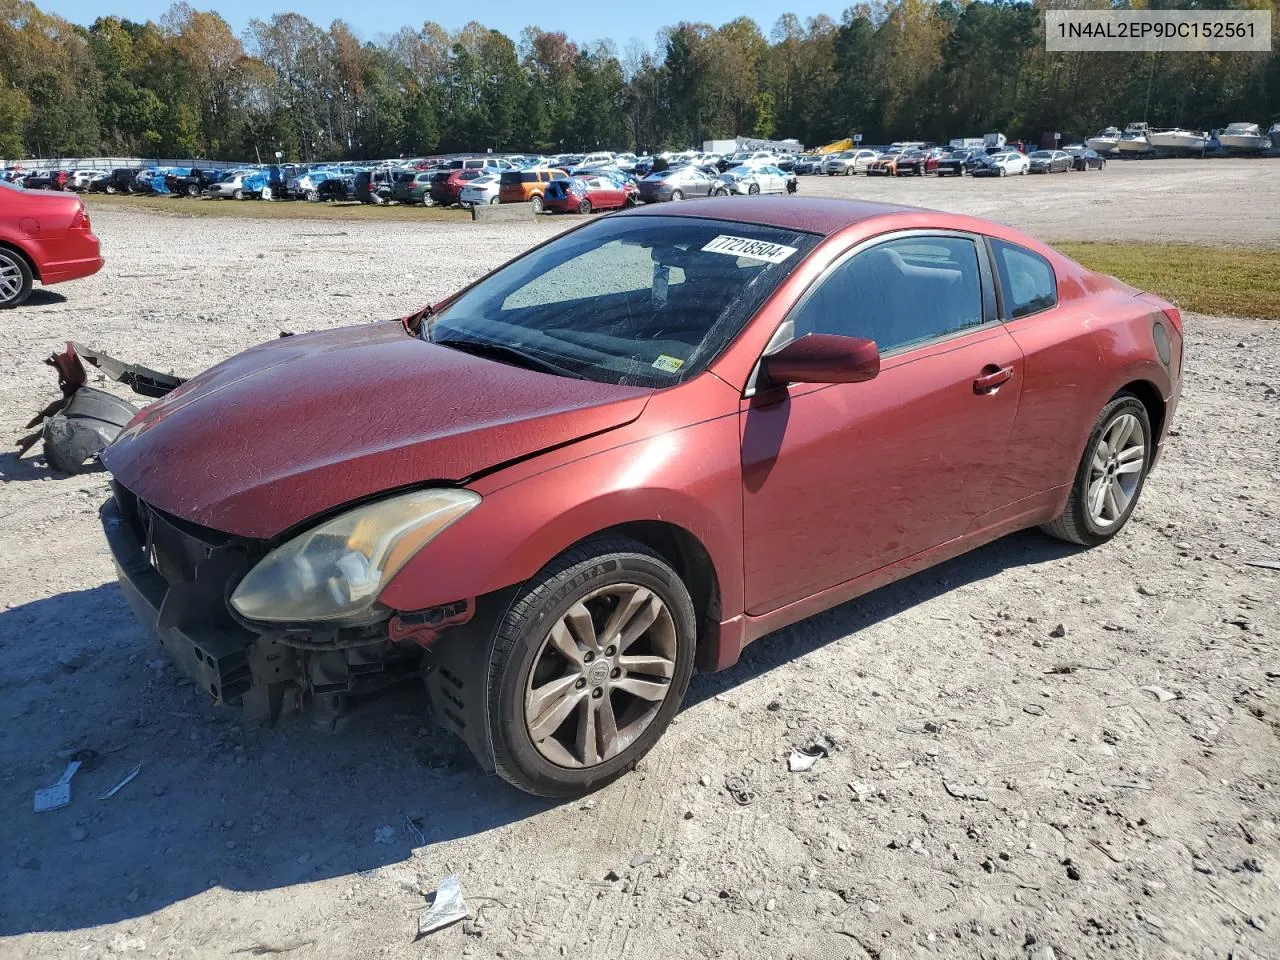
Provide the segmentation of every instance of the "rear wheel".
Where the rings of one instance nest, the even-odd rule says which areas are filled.
[[[540,214],[543,210],[543,197],[539,194],[534,194],[530,201],[531,203],[532,209],[535,214]]]
[[[1126,393],[1118,396],[1104,407],[1089,437],[1063,515],[1041,529],[1055,537],[1086,546],[1096,546],[1109,540],[1124,526],[1135,508],[1150,465],[1153,448],[1150,420],[1146,408],[1136,397]]]
[[[749,195],[755,195],[760,193],[760,189],[759,185],[754,183],[749,185],[748,190]]]
[[[242,189],[236,188],[232,193],[232,199],[237,200],[242,200],[245,198],[245,194]]]
[[[540,796],[567,797],[597,789],[631,769],[654,744],[678,710],[692,673],[696,619],[688,590],[670,566],[644,546],[626,539],[604,539],[568,551],[533,578],[530,589],[512,604],[490,641],[486,714],[492,737],[497,772],[518,788]]]
[[[498,204],[499,200],[498,196],[494,195],[489,199],[488,203],[491,205]]]
[[[682,201],[684,197],[683,191],[679,189],[675,189],[672,193],[671,198],[672,201]]]
[[[0,309],[17,307],[27,300],[31,292],[33,283],[33,272],[23,256],[9,249],[0,247]]]
[[[729,192],[727,188],[723,187],[717,187],[713,192],[713,196],[720,197],[725,197],[729,196]]]

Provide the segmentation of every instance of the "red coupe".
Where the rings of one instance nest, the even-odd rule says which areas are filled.
[[[536,247],[443,302],[402,320],[282,338],[226,360],[139,413],[103,455],[114,489],[101,514],[124,593],[141,619],[210,697],[265,717],[299,707],[337,711],[347,694],[394,676],[425,676],[437,718],[463,738],[483,766],[536,795],[569,796],[599,787],[634,766],[677,713],[693,668],[726,669],[751,640],[1014,531],[1033,526],[1085,547],[1104,544],[1126,525],[1164,442],[1181,392],[1182,318],[1172,304],[1090,271],[1022,232],[981,219],[904,207],[816,198],[744,197],[648,206],[592,221]]]
[[[610,178],[584,175],[561,181],[554,181],[548,185],[544,195],[543,208],[553,212],[574,212],[586,214],[596,211],[637,205],[639,198],[638,189],[633,182],[620,183]]]
[[[47,191],[28,191],[0,180],[0,309],[16,307],[27,300],[36,280],[46,285],[85,277],[96,273],[104,263],[99,251],[99,241],[91,231],[90,218],[80,197],[67,193]]]

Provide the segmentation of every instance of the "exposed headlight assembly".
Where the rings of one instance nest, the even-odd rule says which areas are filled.
[[[363,623],[378,618],[375,602],[382,588],[418,550],[480,503],[481,497],[468,489],[421,489],[352,509],[300,535],[270,552],[245,575],[230,598],[231,607],[248,620],[282,623],[329,622]]]

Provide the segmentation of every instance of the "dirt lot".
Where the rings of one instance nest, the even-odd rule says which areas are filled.
[[[1112,545],[1084,552],[1027,532],[759,641],[730,672],[696,678],[683,714],[637,772],[582,803],[537,803],[478,773],[460,748],[430,730],[424,694],[408,689],[358,709],[339,735],[298,724],[262,731],[212,709],[141,634],[114,584],[95,513],[107,490],[102,473],[56,478],[41,463],[0,455],[0,857],[0,958],[229,957],[280,949],[288,959],[385,957],[1056,957],[1280,957],[1280,681],[1278,572],[1244,563],[1280,554],[1280,329],[1253,321],[1190,316],[1186,388],[1168,452],[1129,527]],[[69,337],[186,374],[278,333],[392,316],[447,292],[570,220],[523,225],[205,220],[99,210],[94,217],[109,263],[101,276],[36,295],[30,307],[1,318],[9,344],[0,361],[0,433],[16,438],[29,414],[57,391],[41,359]],[[1050,237],[1280,243],[1280,182],[1271,163],[1112,163],[1105,173],[983,182],[805,180],[802,187],[986,213]],[[416,914],[443,875],[459,874],[475,918],[415,944]],[[72,806],[36,816],[30,801],[81,747],[102,753],[101,765],[76,776]],[[837,748],[806,775],[787,772],[787,752],[825,737]],[[738,807],[723,788],[726,775],[747,773],[759,799]],[[142,772],[111,800],[96,798],[140,762]]]

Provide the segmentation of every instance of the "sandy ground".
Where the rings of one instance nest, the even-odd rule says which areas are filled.
[[[1189,316],[1186,390],[1169,449],[1128,529],[1107,547],[1081,552],[1033,533],[1016,535],[756,643],[733,670],[696,679],[678,721],[635,773],[585,801],[556,805],[532,800],[479,773],[461,748],[431,730],[423,692],[407,688],[356,710],[344,732],[326,735],[299,723],[261,731],[211,708],[141,633],[115,586],[95,513],[107,490],[102,473],[57,478],[39,461],[0,457],[0,958],[229,957],[282,949],[289,960],[338,957],[717,957],[1280,958],[1279,573],[1244,563],[1280,554],[1280,329],[1252,321]],[[57,392],[42,359],[68,337],[187,374],[277,333],[392,316],[445,293],[571,220],[512,226],[204,221],[113,212],[95,217],[109,263],[100,276],[36,295],[29,307],[1,317],[0,433],[16,438],[30,413]],[[805,180],[802,189],[885,197],[991,215],[1053,238],[1279,242],[1274,164],[1112,163],[1105,173],[983,182]],[[440,878],[458,873],[474,918],[415,943],[416,915]],[[50,814],[31,813],[32,792],[57,780],[71,752],[97,749],[102,764],[75,777],[73,804]],[[836,748],[808,774],[788,773],[786,755],[823,737]],[[746,773],[759,799],[739,807],[724,789],[725,776]],[[110,801],[96,798],[140,762],[142,772]]]

